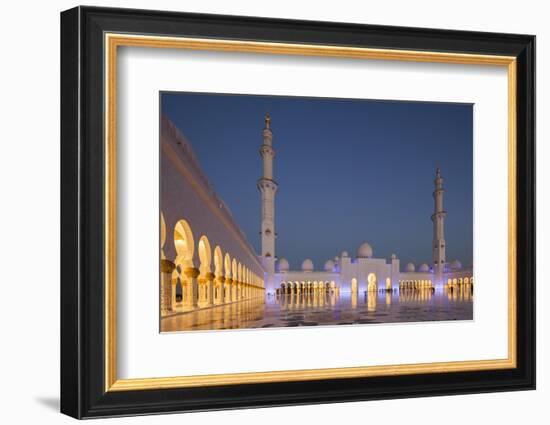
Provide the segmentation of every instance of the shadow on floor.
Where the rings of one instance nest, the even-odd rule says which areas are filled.
[[[36,402],[48,408],[56,411],[59,412],[60,408],[60,402],[58,397],[40,397],[40,396],[35,398]]]

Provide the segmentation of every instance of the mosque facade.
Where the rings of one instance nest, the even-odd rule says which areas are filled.
[[[393,253],[389,259],[375,257],[373,247],[367,242],[363,242],[357,249],[354,255],[350,255],[347,251],[343,251],[332,259],[328,259],[320,270],[315,268],[311,259],[307,258],[303,261],[299,270],[291,270],[289,263],[284,257],[277,258],[275,250],[275,202],[278,185],[274,179],[273,166],[275,155],[270,117],[266,114],[263,132],[263,143],[260,148],[260,153],[263,163],[263,176],[256,182],[261,195],[261,259],[265,272],[265,289],[267,294],[300,293],[314,291],[361,293],[383,290],[390,291],[424,289],[435,290],[464,285],[474,285],[473,269],[464,269],[458,259],[448,263],[446,259],[445,221],[447,213],[443,207],[444,188],[440,168],[436,170],[433,195],[434,201],[434,211],[431,217],[433,223],[432,258],[430,263],[423,263],[417,267],[409,261],[402,270],[400,259]]]

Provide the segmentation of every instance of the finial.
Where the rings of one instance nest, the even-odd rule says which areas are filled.
[[[266,113],[265,116],[265,127],[266,129],[270,129],[270,125],[271,119],[269,113]]]

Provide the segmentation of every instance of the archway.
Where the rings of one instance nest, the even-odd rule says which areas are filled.
[[[357,278],[352,278],[351,283],[351,290],[352,294],[356,294],[358,290]]]
[[[182,219],[177,222],[174,229],[174,243],[177,257],[175,263],[180,264],[184,267],[193,267],[194,245],[194,240],[192,231],[187,221]]]
[[[369,273],[368,278],[367,276],[368,285],[368,289],[367,287],[368,292],[376,292],[377,290],[377,279],[375,273]]]
[[[213,297],[214,295],[214,303],[219,304],[223,302],[223,300],[221,297],[223,289],[223,284],[221,281],[224,276],[223,273],[223,255],[220,246],[216,246],[214,253],[214,271],[215,277],[214,292]]]
[[[224,302],[226,302],[231,301],[230,292],[229,287],[230,289],[229,281],[231,280],[232,276],[232,266],[231,259],[228,253],[226,253],[225,256],[224,260],[224,264],[225,280],[223,285],[222,286],[222,298]]]
[[[236,297],[237,293],[236,289],[238,280],[239,279],[238,272],[238,265],[237,261],[234,257],[231,264],[232,274],[232,283],[230,289],[229,288],[231,295],[231,301],[235,301],[237,299]]]
[[[236,299],[238,300],[242,299],[243,286],[244,278],[243,268],[242,264],[238,261],[237,270],[237,276],[238,276],[236,288]]]
[[[176,252],[175,266],[174,273],[176,277],[173,300],[178,304],[178,290],[177,281],[181,286],[181,298],[179,302],[185,306],[193,306],[193,294],[192,281],[185,273],[186,269],[194,267],[194,237],[189,223],[185,220],[181,219],[176,224],[174,228],[174,244]]]
[[[211,280],[210,276],[211,270],[211,249],[209,241],[207,237],[204,235],[199,239],[198,248],[198,252],[200,264],[199,269],[200,274],[199,277],[199,303],[202,305],[211,302],[210,295],[210,290]]]
[[[161,211],[160,216],[160,239],[161,255],[161,259],[165,259],[164,247],[166,242],[166,225],[163,213]]]

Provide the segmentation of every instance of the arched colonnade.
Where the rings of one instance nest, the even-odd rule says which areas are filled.
[[[264,279],[253,272],[237,258],[219,246],[212,247],[206,234],[196,237],[188,221],[181,219],[174,225],[173,234],[176,257],[173,261],[167,260],[164,253],[167,231],[163,215],[161,215],[161,311],[163,315],[179,311],[187,311],[264,296]]]

